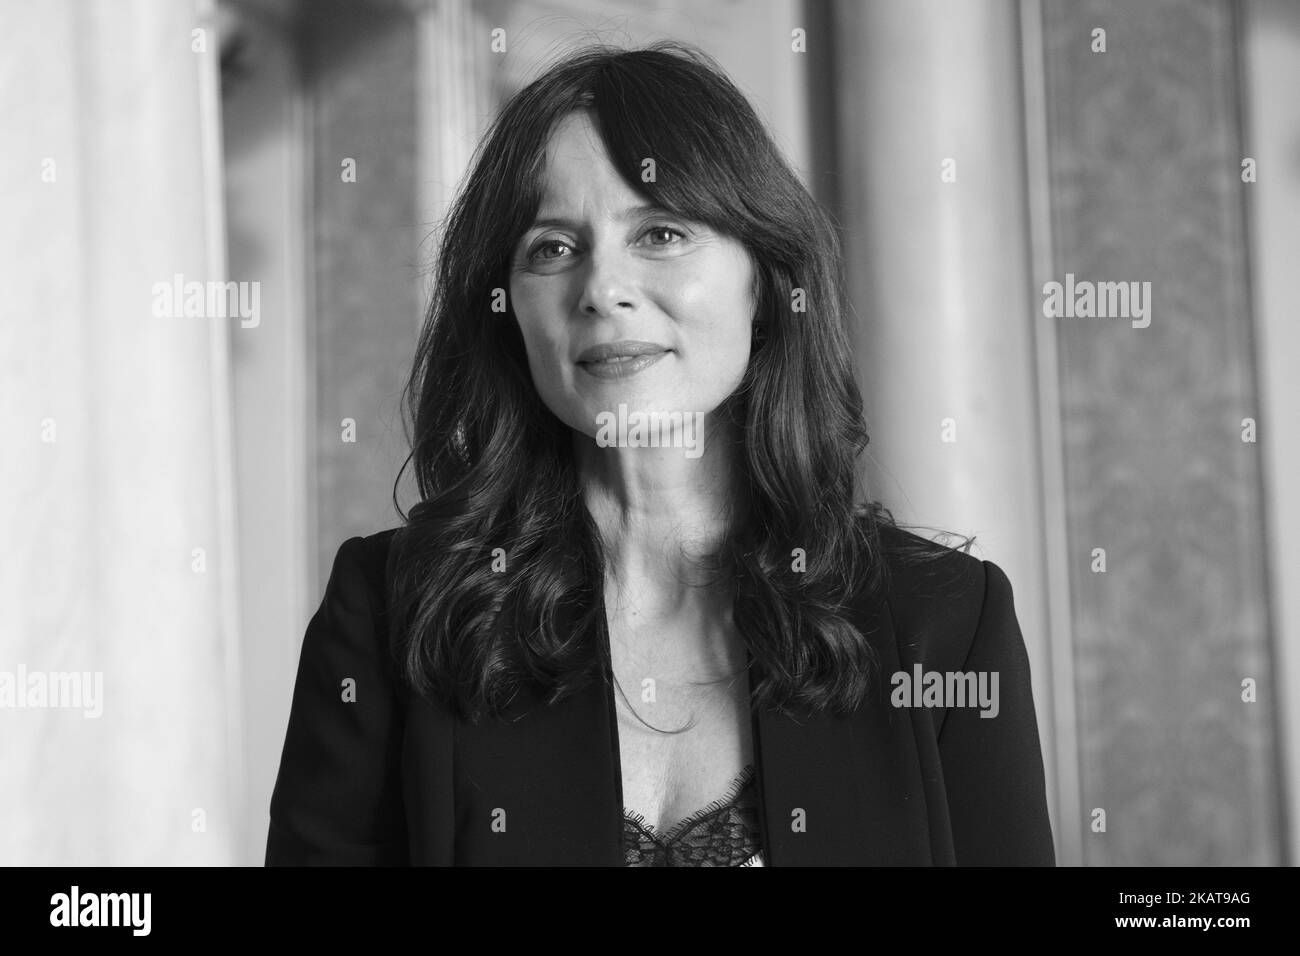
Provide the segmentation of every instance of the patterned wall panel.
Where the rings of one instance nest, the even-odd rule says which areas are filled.
[[[398,398],[413,357],[417,322],[423,303],[420,241],[428,228],[418,221],[417,80],[417,39],[415,13],[399,3],[320,0],[311,4],[306,36],[311,111],[312,235],[314,301],[309,301],[307,323],[314,336],[316,373],[317,595],[322,589],[339,545],[349,536],[395,527],[399,522],[389,497],[405,452]],[[348,158],[356,161],[355,181],[344,181],[342,163]],[[344,419],[355,421],[355,441],[346,441]]]
[[[1150,317],[1094,318],[1038,318],[1057,323],[1075,650],[1082,807],[1106,810],[1105,833],[1081,820],[1086,865],[1250,865],[1283,863],[1266,584],[1258,445],[1242,441],[1242,419],[1258,416],[1245,240],[1240,115],[1236,26],[1227,0],[1159,0],[1141,3],[1044,0],[1043,14],[1053,273],[1056,282],[1150,282]],[[1242,701],[1244,678],[1257,681],[1257,701]],[[1105,549],[1106,571],[1094,571],[1093,549]]]

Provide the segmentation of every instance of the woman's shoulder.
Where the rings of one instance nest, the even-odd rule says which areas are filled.
[[[363,535],[354,535],[345,539],[337,548],[334,560],[335,571],[343,567],[360,569],[371,583],[383,581],[394,537],[399,528],[392,528]]]
[[[337,546],[325,590],[324,604],[335,603],[350,608],[366,608],[377,623],[386,619],[389,565],[394,536],[398,529],[394,528],[367,534],[349,536]]]
[[[339,549],[341,555],[346,549],[350,556],[368,570],[377,570],[382,573],[386,565],[394,537],[400,528],[391,528],[369,534],[352,536],[343,542]]]
[[[878,531],[881,557],[887,572],[887,599],[897,639],[915,650],[918,659],[959,668],[983,624],[1013,615],[1011,583],[998,565],[969,553],[969,540],[964,548],[954,548],[896,525],[882,525]]]
[[[877,530],[880,554],[889,574],[891,598],[897,602],[941,594],[949,598],[959,597],[979,588],[983,581],[985,562],[968,551],[972,541],[959,548],[931,539],[906,528],[891,524],[881,524]]]

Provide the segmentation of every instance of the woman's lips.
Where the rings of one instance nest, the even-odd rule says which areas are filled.
[[[653,352],[644,352],[640,354],[619,356],[597,361],[579,361],[579,366],[592,376],[603,380],[625,378],[635,375],[656,363],[669,353],[667,349]]]

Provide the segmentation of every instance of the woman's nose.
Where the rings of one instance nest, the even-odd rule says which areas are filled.
[[[630,257],[620,251],[595,251],[590,255],[586,268],[582,292],[578,306],[581,313],[588,316],[609,316],[620,310],[634,309],[636,305],[636,285],[635,266]]]

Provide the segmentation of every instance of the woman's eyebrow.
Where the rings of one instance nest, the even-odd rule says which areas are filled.
[[[578,221],[555,215],[539,214],[538,218],[528,227],[530,229],[558,227],[576,229],[581,225]],[[621,211],[617,217],[619,221],[626,221],[654,214],[666,215],[667,211],[658,206],[651,204],[640,204],[635,206],[628,207]]]

